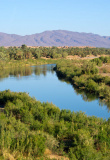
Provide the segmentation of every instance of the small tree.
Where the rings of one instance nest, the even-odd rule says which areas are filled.
[[[21,47],[22,50],[23,48],[23,50],[27,48],[27,47],[24,43]]]

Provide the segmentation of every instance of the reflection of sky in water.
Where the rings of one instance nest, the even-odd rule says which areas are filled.
[[[88,115],[92,115],[105,118],[107,119],[110,117],[110,113],[109,113],[107,108],[108,107],[99,105],[99,101],[97,99],[93,101],[84,101],[83,98],[86,99],[86,96],[83,94],[77,94],[73,87],[69,84],[58,79],[55,72],[51,70],[56,65],[52,65],[48,64],[50,65],[46,65],[38,66],[28,67],[29,70],[24,71],[24,74],[26,71],[26,76],[21,75],[23,76],[18,75],[17,77],[13,76],[12,75],[7,78],[2,79],[2,80],[0,83],[0,90],[4,90],[9,89],[12,91],[22,92],[26,92],[29,93],[30,96],[34,97],[42,102],[51,102],[57,106],[61,109],[69,109],[72,111],[80,111],[84,112]],[[93,97],[92,97],[93,99],[95,98]],[[30,74],[27,73],[29,72]]]

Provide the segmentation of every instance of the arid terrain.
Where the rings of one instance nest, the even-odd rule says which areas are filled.
[[[41,33],[37,33],[35,34],[22,36],[20,35],[12,34],[0,33],[0,46],[22,46],[20,45],[25,44],[28,46],[82,46],[99,47],[110,48],[110,36],[102,36],[95,34],[91,33],[87,33],[81,32],[82,33],[69,31],[63,30],[53,30],[51,31],[46,31]]]

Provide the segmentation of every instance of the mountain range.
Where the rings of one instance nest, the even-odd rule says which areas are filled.
[[[0,32],[0,46],[20,46],[23,44],[27,45],[28,46],[82,46],[99,47],[110,48],[110,36],[102,36],[95,34],[91,33],[87,33],[81,32],[82,33],[69,31],[63,30],[54,30],[52,31],[43,31],[45,32],[35,34],[22,36],[14,34],[8,34]]]

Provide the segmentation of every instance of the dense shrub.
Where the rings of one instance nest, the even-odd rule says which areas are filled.
[[[40,156],[43,156],[46,148],[53,152],[58,154],[60,151],[60,155],[64,153],[69,156],[70,159],[82,160],[85,159],[93,159],[98,160],[105,159],[109,159],[110,153],[110,135],[109,118],[108,121],[93,116],[89,117],[81,112],[72,112],[69,110],[61,110],[52,104],[46,103],[42,103],[30,97],[25,93],[16,93],[9,91],[0,92],[0,101],[4,106],[4,112],[0,113],[0,150],[2,151],[7,150],[10,154],[15,152],[23,157],[29,157],[30,159],[34,159]],[[94,89],[94,85],[97,83],[92,80],[89,80],[87,86]],[[3,155],[2,158],[3,160]]]
[[[105,101],[110,101],[110,78],[108,76],[104,77],[103,76],[98,74],[99,72],[99,70],[95,63],[95,60],[94,62],[88,61],[76,61],[72,60],[74,61],[62,61],[57,63],[56,69],[57,75],[61,78],[65,78],[67,80],[72,81],[70,82],[78,88],[84,90],[88,92],[91,92],[99,96],[100,98],[105,99],[107,100]],[[105,62],[105,57],[104,60]],[[106,59],[108,59],[107,57]]]

